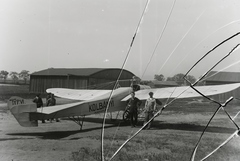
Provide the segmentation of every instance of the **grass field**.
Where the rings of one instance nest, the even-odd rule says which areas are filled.
[[[193,99],[183,99],[176,101],[167,107],[160,116],[154,119],[153,125],[151,129],[142,131],[127,144],[116,156],[113,161],[137,161],[141,160],[158,161],[183,161],[190,160],[191,155],[198,140],[207,123],[215,111],[219,106],[206,100],[200,102]],[[61,124],[48,124],[40,126],[41,132],[36,129],[32,130],[28,128],[21,132],[21,127],[16,128],[17,132],[9,128],[5,128],[7,134],[3,133],[5,129],[1,130],[3,134],[0,138],[8,146],[16,142],[17,146],[25,147],[26,151],[22,153],[30,157],[37,154],[30,154],[27,147],[22,144],[28,145],[26,138],[32,137],[32,142],[37,142],[38,153],[46,153],[43,147],[47,148],[45,144],[52,143],[51,146],[55,145],[54,152],[59,155],[59,160],[90,161],[101,160],[101,130],[102,114],[99,114],[85,118],[85,124],[82,131],[73,130],[74,126],[68,127],[74,123],[71,123],[66,119],[61,120]],[[199,160],[203,158],[223,142],[237,130],[236,126],[232,123],[224,111],[221,109],[211,122],[204,135],[197,151],[195,160]],[[109,159],[119,147],[126,140],[140,128],[142,124],[141,120],[136,128],[131,128],[128,123],[121,122],[121,117],[112,123],[107,122],[104,137],[104,156]],[[240,141],[238,137],[235,137],[215,153],[206,160],[224,160],[237,161],[240,157]],[[27,86],[22,86],[0,87],[2,101],[6,101],[12,94],[24,97],[32,96],[27,91]],[[240,108],[237,101],[229,104],[226,108],[227,112],[232,116],[236,115]],[[64,147],[71,150],[67,159],[62,155]],[[6,142],[9,135],[17,139]],[[38,156],[34,160],[45,160],[42,158],[46,156]],[[2,116],[7,116],[8,112],[0,111]],[[59,104],[63,104],[65,100],[57,99]],[[240,122],[238,116],[235,120],[238,125]],[[21,144],[17,144],[20,139]],[[162,100],[163,103],[167,100]],[[67,147],[63,145],[68,145]]]
[[[12,96],[17,96],[25,98],[34,98],[36,94],[37,93],[30,93],[29,90],[29,85],[20,85],[4,84],[0,84],[0,101],[6,100],[10,98]]]

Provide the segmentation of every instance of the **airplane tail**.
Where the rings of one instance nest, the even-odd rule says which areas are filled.
[[[36,104],[33,103],[22,98],[16,96],[12,96],[8,101],[8,107],[10,111],[21,126],[26,127],[34,127],[38,126],[38,124],[37,120],[31,120],[30,113],[33,112],[37,112],[37,108]]]

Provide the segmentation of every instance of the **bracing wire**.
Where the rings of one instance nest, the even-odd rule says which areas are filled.
[[[201,160],[206,160],[208,158],[213,154],[219,149],[229,142],[230,140],[237,136],[239,136],[240,130],[238,126],[237,125],[237,130],[229,137],[221,144],[206,156],[202,159],[200,160],[203,161]],[[234,120],[236,118],[240,111],[233,117],[234,118],[230,117],[230,116],[225,110],[223,107],[222,108],[230,118],[231,120]],[[233,121],[232,121],[235,125],[237,124]]]
[[[176,86],[171,94],[170,94],[165,103],[164,106],[167,105],[169,100],[176,89]]]
[[[202,82],[212,77],[225,70],[239,63],[240,63],[240,59],[239,61],[233,63],[228,66],[226,66],[226,67],[219,70],[213,74],[208,76],[207,76],[198,82]]]
[[[185,56],[172,71],[173,71],[178,68],[183,61],[190,55],[188,54],[192,54],[191,53],[195,48],[196,50],[197,45],[198,46],[212,35],[219,31],[220,30],[232,24],[240,21],[240,20],[235,20],[237,21],[233,21],[219,28],[207,36],[194,46]],[[171,72],[170,76],[172,74]]]
[[[230,40],[240,34],[240,32],[239,32],[235,34],[226,39],[217,45],[208,52],[193,65],[190,69],[184,76],[183,78],[190,84],[190,87],[205,98],[219,105],[219,106],[210,119],[204,129],[200,136],[200,137],[192,153],[190,160],[193,161],[194,161],[197,150],[199,146],[201,140],[207,128],[214,117],[222,107],[224,111],[228,116],[232,123],[236,126],[238,130],[236,131],[239,131],[239,126],[235,123],[234,119],[230,116],[224,108],[228,103],[234,99],[235,98],[231,97],[223,104],[222,104],[207,96],[206,96],[195,88],[194,86],[201,80],[215,67],[229,56],[230,56],[230,54],[236,50],[240,44],[238,44],[226,55],[222,58],[216,63],[206,72],[194,83],[192,84],[186,77],[189,72],[201,61],[213,51],[220,46],[226,42]],[[218,149],[227,143],[234,135],[233,135],[225,141],[224,144],[220,145],[218,148]],[[213,154],[217,149],[212,153],[210,154]]]
[[[189,72],[192,71],[193,68],[201,61],[208,55],[210,54],[208,53],[210,53],[223,44],[233,38],[239,35],[240,33],[240,32],[239,32],[235,34],[221,42],[209,51],[195,63],[188,71],[185,75],[185,76],[188,75]],[[196,83],[198,81],[197,79]]]
[[[185,74],[184,79],[190,83],[190,87],[188,88],[191,88],[204,97],[210,100],[219,105],[219,107],[212,116],[207,125],[203,131],[197,144],[194,149],[193,153],[191,157],[191,160],[194,160],[197,149],[203,135],[206,129],[215,115],[216,115],[221,108],[223,109],[228,116],[229,118],[235,125],[238,129],[235,133],[228,138],[225,142],[218,147],[219,148],[220,148],[228,142],[238,133],[239,133],[239,129],[238,125],[234,122],[234,118],[231,117],[224,109],[224,108],[227,104],[233,100],[233,97],[230,97],[224,104],[220,104],[220,103],[206,96],[199,91],[195,88],[194,87],[197,83],[203,79],[211,70],[225,59],[237,48],[239,44],[232,49],[229,53],[229,54],[224,57],[220,60],[209,70],[198,79],[195,83],[191,84],[189,80],[186,79],[186,77],[191,70],[201,61],[209,54],[218,47],[222,45],[224,43],[238,35],[239,35],[239,32],[226,39],[220,43],[212,49],[207,53],[192,66],[189,71]],[[180,94],[180,95],[171,101],[167,104],[165,104],[163,108],[162,108],[145,124],[135,133],[125,141],[113,155],[110,159],[111,160],[115,157],[122,148],[144,128],[150,122],[157,116],[162,113],[162,112],[165,108],[179,97],[184,91]],[[132,46],[136,36],[139,29],[139,27],[143,18],[143,16],[148,5],[148,3],[147,1],[145,9],[143,13],[140,21],[131,42],[126,58],[122,67],[123,70],[130,52]],[[103,141],[104,132],[105,116],[104,117],[103,125],[102,140],[102,160],[104,160]],[[150,60],[150,62],[155,52],[155,49]],[[120,77],[121,73],[120,72],[119,77],[116,82],[117,82]],[[160,41],[162,36],[160,36],[159,41]],[[111,94],[109,99],[111,99],[112,93]],[[217,150],[216,148],[216,150],[211,153],[213,153]],[[107,112],[108,105],[106,109]],[[207,156],[208,158],[211,154]],[[145,69],[144,74],[146,70],[147,69]],[[105,113],[106,116],[106,112]]]
[[[104,89],[112,85],[115,85],[113,84],[117,81],[112,81],[110,82],[109,82],[97,84],[97,86],[95,85],[91,85],[87,87],[91,89],[94,87],[96,87],[96,89]],[[124,82],[129,81],[129,82],[133,79],[123,79],[125,80],[121,79],[123,80],[118,80],[118,82]]]
[[[146,67],[142,75],[142,77],[143,77],[149,65],[152,60],[152,59],[155,54],[157,48],[162,38],[163,34],[164,33],[166,28],[171,16],[173,10],[176,2],[176,0],[174,0],[174,2],[169,13],[166,23],[165,23],[162,31],[158,39],[157,44],[156,44],[152,54]]]
[[[112,138],[112,140],[113,140],[115,139],[118,129],[117,129],[114,134]],[[106,156],[106,158],[110,158],[108,157],[109,155],[109,151]],[[114,142],[112,141],[110,147],[111,148],[113,144],[113,143]],[[119,127],[121,123],[120,121],[117,128],[119,128]]]
[[[196,23],[197,23],[199,19],[203,14],[205,11],[205,9],[199,16],[196,20],[184,35],[178,43],[173,50],[169,55],[167,59],[166,59],[161,67],[158,72],[159,74],[160,72],[165,65],[176,50],[183,40],[191,30]]]
[[[104,113],[104,116],[102,124],[101,141],[101,160],[104,161],[104,146],[103,148],[104,142],[104,130],[106,118],[106,115],[108,110],[109,104],[113,94],[114,90],[116,87],[118,83],[118,79],[119,80],[123,70],[125,66],[127,61],[130,54],[130,52],[132,48],[132,46],[139,30],[140,26],[141,22],[142,23],[145,12],[146,13],[150,0],[147,0],[146,5],[145,3],[145,7],[143,11],[139,22],[137,26],[133,37],[131,42],[126,56],[122,66],[121,69],[121,70],[116,81],[114,85],[114,87],[110,94],[108,103]]]
[[[202,75],[198,80],[200,80],[204,78],[207,74],[209,74],[210,71],[214,68],[225,59],[229,56],[230,56],[231,53],[235,51],[235,49],[237,49],[240,44],[237,44],[230,52],[221,59],[211,68],[206,72],[204,72],[206,73]],[[193,85],[193,86],[196,85],[197,80]]]
[[[144,73],[145,73],[148,66],[151,61],[152,58],[159,43],[163,34],[163,32],[164,32],[166,27],[169,20],[175,4],[176,0],[174,2],[171,10],[166,23],[165,24],[163,31],[161,34],[158,40],[158,43],[157,43],[153,53],[151,57],[149,62],[148,63],[147,67],[145,69]],[[119,148],[113,155],[110,159],[111,160],[116,156],[118,152],[122,149],[125,144],[138,134],[144,127],[144,126],[139,130],[138,130],[139,132],[137,132],[126,140],[124,144],[122,144]],[[143,16],[147,7],[149,2],[147,2],[146,6],[140,21],[141,22],[143,18]],[[135,32],[133,39],[134,41],[137,32]],[[132,46],[132,43],[134,42],[132,42],[130,46]],[[159,114],[161,110],[159,110],[159,113],[157,114]],[[135,30],[138,31],[138,30],[139,29]],[[154,118],[153,116],[152,120]],[[139,22],[139,24],[138,27],[140,24]]]
[[[191,157],[191,161],[195,161],[194,160],[196,153],[197,150],[199,146],[201,140],[207,128],[211,122],[212,120],[219,111],[223,106],[224,105],[220,105],[214,113],[208,122],[201,134],[199,140],[198,140],[196,145],[192,153]],[[225,103],[226,104],[230,102],[233,98],[232,97],[228,99]]]
[[[237,130],[228,138],[220,145],[214,150],[202,159],[200,160],[202,161],[207,159],[208,158],[219,149],[229,142],[230,140],[237,136],[238,136],[239,130]]]
[[[196,89],[193,86],[197,84],[197,80],[192,86],[192,84],[187,88],[183,91],[176,97],[168,103],[163,106],[163,108],[162,108],[145,124],[136,132],[123,143],[117,150],[110,159],[111,160],[115,157],[122,148],[133,138],[143,130],[148,123],[152,121],[155,117],[159,116],[166,107],[172,103],[181,95],[188,89],[191,88],[204,97],[215,103],[216,103],[220,106],[219,107],[215,112],[209,121],[207,125],[203,131],[202,134],[199,139],[197,145],[194,149],[191,160],[194,160],[195,154],[202,137],[208,126],[213,118],[218,112],[221,108],[225,107],[227,104],[233,100],[233,97],[230,97],[224,104],[220,104],[220,103],[206,96],[200,92]],[[234,47],[227,55],[214,65],[214,67],[222,61],[232,53],[238,46],[238,45]],[[225,112],[238,129],[239,129],[237,125],[233,120],[224,109]],[[209,72],[209,71],[202,76],[202,78]],[[186,80],[186,75],[184,77]],[[210,71],[212,69],[211,67]],[[188,79],[187,81],[189,82]],[[228,40],[230,40],[229,38]]]
[[[191,87],[188,87],[184,90],[177,96],[168,103],[165,104],[161,109],[156,112],[152,118],[150,118],[150,120],[145,124],[130,137],[120,146],[110,159],[111,161],[118,153],[127,143],[141,132],[154,118],[160,115],[161,115],[163,110],[177,99],[185,92]]]
[[[164,109],[170,104],[178,98],[177,96],[176,98],[171,101],[167,104],[166,103],[162,109],[161,109],[156,113],[155,114],[146,124],[142,126],[142,128],[141,128],[133,135],[125,141],[113,155],[110,159],[111,160],[115,157],[120,150],[133,138],[139,133],[140,133],[142,129],[146,127],[145,126],[157,116],[161,114],[163,110]],[[226,104],[232,100],[234,98],[230,98],[225,104]],[[195,92],[198,92],[201,96],[202,94],[202,93],[198,91]],[[186,90],[182,92],[179,96],[187,90],[186,88]],[[224,59],[226,58],[223,58],[223,59],[219,61],[219,63]],[[218,111],[220,108],[220,107],[224,106],[223,105],[219,107]],[[152,58],[154,54],[153,52],[152,56]],[[192,27],[190,29],[194,26],[192,24]],[[196,23],[195,21],[194,25]],[[217,62],[216,66],[218,64]],[[201,16],[203,13],[200,15]],[[213,99],[212,101],[214,101]],[[151,59],[150,60],[151,62]],[[146,69],[145,70],[146,72]]]

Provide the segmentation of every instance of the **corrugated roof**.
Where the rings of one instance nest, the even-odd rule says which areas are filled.
[[[206,81],[211,81],[226,82],[240,82],[240,73],[238,72],[222,72],[212,71],[205,77],[207,78]]]
[[[114,69],[119,69],[117,68],[50,68],[40,71],[32,73],[31,75],[46,76],[50,75],[53,76],[65,76],[69,75],[82,76],[89,76],[98,72],[105,70]],[[120,68],[119,70],[121,70]]]

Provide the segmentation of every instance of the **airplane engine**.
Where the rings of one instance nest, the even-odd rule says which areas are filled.
[[[146,89],[151,89],[151,87],[146,85],[142,85],[138,84],[139,85],[133,85],[133,87],[132,87],[134,91],[136,91]]]

